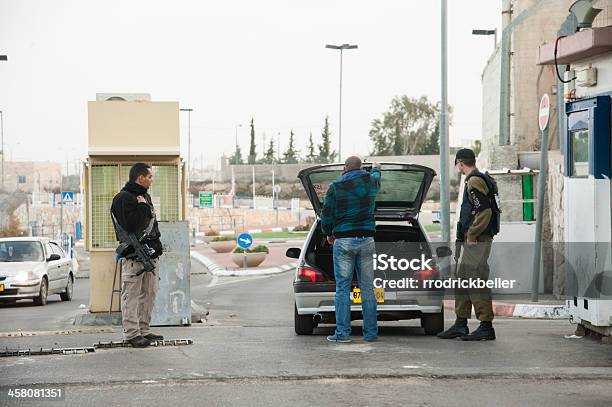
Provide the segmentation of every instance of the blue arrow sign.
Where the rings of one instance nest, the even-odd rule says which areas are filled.
[[[239,235],[237,239],[237,243],[240,247],[244,249],[248,249],[252,244],[253,243],[253,239],[251,235],[247,233],[244,233]]]

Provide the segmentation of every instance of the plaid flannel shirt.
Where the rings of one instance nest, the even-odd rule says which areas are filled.
[[[370,174],[364,170],[354,170],[347,173],[330,184],[325,196],[323,209],[320,216],[322,230],[325,235],[332,235],[336,233],[356,231],[375,231],[375,220],[374,216],[376,196],[380,188],[381,172],[378,168],[372,168]]]

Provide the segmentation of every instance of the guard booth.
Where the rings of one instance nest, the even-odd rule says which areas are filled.
[[[566,104],[566,118],[564,187],[565,211],[566,303],[572,319],[586,328],[608,336],[612,335],[612,277],[611,244],[612,240],[611,169],[611,105],[610,94],[601,94],[596,96],[572,102]]]
[[[177,256],[173,249],[184,251],[183,234],[186,239],[186,252],[188,258],[188,226],[184,221],[186,212],[185,198],[187,189],[186,168],[180,156],[179,111],[178,102],[152,102],[146,98],[134,100],[120,96],[97,95],[99,100],[88,102],[88,156],[83,165],[84,223],[85,248],[90,254],[90,298],[89,309],[91,313],[108,312],[116,263],[114,251],[118,244],[110,216],[110,207],[113,198],[127,181],[130,168],[136,161],[151,164],[154,177],[153,184],[149,192],[155,205],[165,252],[161,259],[162,275],[177,276],[188,279],[189,261],[184,255]],[[155,322],[158,302],[172,300],[161,295],[165,288],[163,276],[153,316]],[[112,310],[119,311],[119,294],[113,299]],[[182,290],[181,303],[190,302],[189,293]],[[182,308],[175,301],[174,308]],[[119,289],[119,276],[115,287]]]

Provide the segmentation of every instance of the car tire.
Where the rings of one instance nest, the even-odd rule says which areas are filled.
[[[312,315],[299,315],[297,311],[297,306],[294,305],[294,323],[295,331],[297,335],[312,335],[314,330],[315,326]]]
[[[421,326],[424,328],[426,335],[435,335],[444,330],[444,312],[442,311],[438,313],[423,314],[421,318]]]
[[[62,293],[60,293],[60,297],[62,301],[71,301],[73,297],[73,290],[74,280],[72,274],[68,277],[67,287],[66,285],[66,291]]]
[[[34,304],[38,306],[43,306],[47,304],[48,290],[48,283],[46,277],[42,277],[39,294],[39,295],[32,300],[34,300]]]

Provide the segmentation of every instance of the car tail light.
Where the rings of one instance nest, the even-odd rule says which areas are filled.
[[[419,280],[426,280],[435,279],[439,278],[439,270],[437,266],[431,266],[431,269],[426,267],[414,272],[413,277]]]
[[[311,268],[305,267],[300,267],[298,270],[298,279],[301,281],[317,282],[321,282],[326,280],[323,274],[319,271]]]

